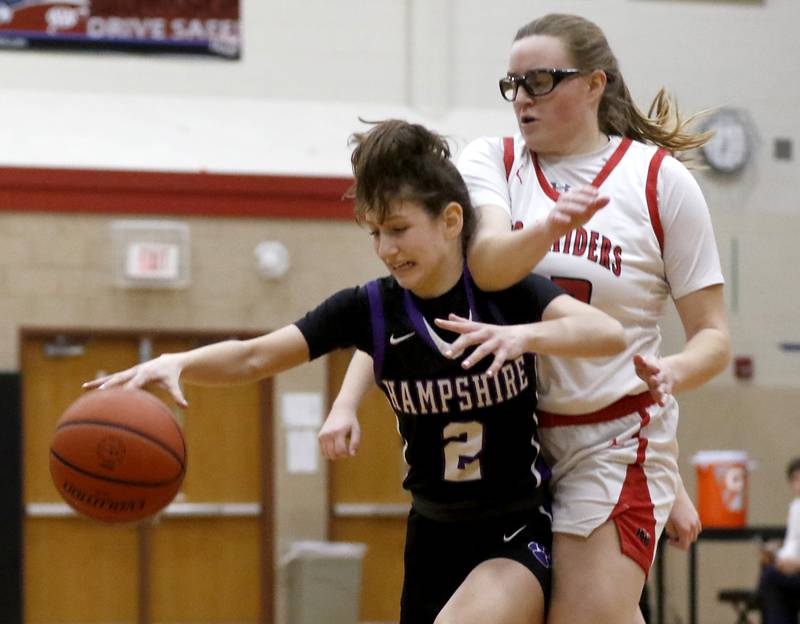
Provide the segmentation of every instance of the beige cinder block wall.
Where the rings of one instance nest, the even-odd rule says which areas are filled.
[[[117,217],[9,212],[0,215],[0,368],[17,370],[19,327],[161,328],[265,331],[290,322],[335,290],[362,282],[382,273],[366,233],[351,222],[204,218],[179,219],[191,227],[192,285],[184,291],[125,291],[112,286],[110,224]],[[707,387],[681,396],[681,469],[690,495],[695,493],[694,471],[689,460],[694,451],[709,448],[742,448],[758,463],[751,476],[750,522],[754,524],[783,524],[789,496],[783,478],[783,464],[800,449],[800,391],[789,383],[798,357],[777,351],[778,338],[794,339],[768,320],[770,308],[783,320],[793,314],[792,294],[779,287],[798,259],[790,240],[798,218],[787,215],[746,216],[717,214],[715,225],[728,286],[727,297],[735,350],[755,353],[756,375],[750,382],[735,381],[728,370]],[[292,391],[325,392],[325,362],[317,362],[279,376],[276,381],[275,422],[276,558],[281,557],[291,540],[324,539],[327,510],[326,473],[299,476],[286,474],[280,410],[280,394]],[[716,590],[723,586],[752,586],[757,573],[754,544],[704,544],[700,548],[699,621],[705,622],[727,621],[729,609],[716,603]],[[687,555],[670,548],[666,552],[667,622],[687,621]],[[252,248],[262,240],[281,240],[289,250],[293,264],[285,280],[270,283],[258,277]],[[683,334],[673,317],[665,323],[665,353],[680,346]],[[285,580],[278,569],[277,611],[281,622],[286,600]],[[739,240],[739,269],[733,270],[729,240]],[[730,299],[735,288],[738,301],[734,307]]]
[[[65,214],[3,213],[0,220],[0,369],[17,370],[19,365],[18,343],[20,327],[148,329],[267,331],[291,322],[339,288],[356,285],[380,274],[367,233],[350,221],[269,220],[206,218],[178,219],[190,226],[192,278],[189,289],[172,291],[135,291],[116,288],[112,285],[110,224],[116,217]],[[291,541],[301,539],[324,539],[327,522],[326,465],[314,475],[287,475],[280,398],[284,392],[326,392],[326,367],[322,360],[283,374],[276,379],[274,412],[276,561]],[[279,240],[288,247],[292,263],[288,275],[280,281],[266,281],[258,276],[253,249],[262,240]],[[276,610],[282,622],[286,598],[282,570],[277,570]]]

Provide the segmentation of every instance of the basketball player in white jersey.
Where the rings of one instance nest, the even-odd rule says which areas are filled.
[[[641,115],[633,104],[616,61],[600,28],[577,16],[548,15],[521,28],[512,47],[507,76],[500,81],[502,95],[513,104],[520,131],[514,141],[479,140],[466,149],[459,163],[475,204],[481,207],[482,223],[469,260],[477,282],[488,289],[502,287],[503,281],[534,266],[525,255],[525,229],[546,217],[562,192],[589,184],[611,201],[587,223],[558,239],[534,269],[620,321],[626,330],[627,352],[585,363],[566,358],[541,358],[539,370],[541,435],[554,470],[554,592],[550,623],[632,621],[647,572],[678,487],[676,431],[677,407],[672,394],[699,386],[722,370],[729,359],[729,339],[722,295],[723,279],[707,205],[692,175],[671,154],[699,146],[707,137],[690,135],[672,110],[672,102],[662,91],[655,100],[653,120]],[[660,353],[659,321],[668,297],[674,300],[688,340],[682,352],[664,358]],[[506,267],[501,276],[491,267]]]
[[[652,119],[641,114],[633,103],[614,56],[600,28],[577,16],[548,15],[521,28],[513,42],[507,76],[500,81],[502,96],[513,103],[520,132],[513,140],[481,139],[467,147],[458,165],[480,210],[481,221],[468,258],[477,285],[490,290],[511,284],[531,269],[554,280],[578,298],[606,311],[625,326],[628,349],[620,355],[588,361],[547,357],[539,358],[539,415],[544,449],[554,470],[554,587],[548,623],[640,622],[637,605],[653,556],[677,492],[686,497],[677,472],[677,405],[672,395],[701,385],[723,370],[729,359],[729,338],[722,294],[723,280],[707,206],[692,175],[671,154],[700,146],[708,137],[689,134],[663,91],[655,98]],[[658,323],[668,296],[674,300],[688,339],[683,351],[663,358]],[[336,448],[331,435],[340,435],[355,394],[346,389],[337,401],[322,447]],[[579,208],[597,202],[600,195],[610,202],[586,223]],[[550,237],[572,209],[575,219],[555,241]],[[696,535],[697,525],[684,519],[689,539]]]

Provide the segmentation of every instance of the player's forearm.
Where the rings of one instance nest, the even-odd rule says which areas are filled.
[[[188,383],[200,385],[227,385],[247,383],[268,377],[303,363],[309,359],[308,347],[303,336],[296,326],[290,325],[264,336],[248,340],[229,340],[205,346],[186,352],[166,355],[161,357],[175,358],[175,364],[181,369],[181,379]]]
[[[674,375],[673,393],[688,391],[701,386],[723,371],[730,361],[730,338],[726,330],[718,328],[707,328],[701,330],[688,341],[681,352],[664,358]]]
[[[548,231],[543,223],[537,222],[527,228],[515,231],[478,233],[470,248],[468,255],[469,268],[475,282],[481,290],[492,291],[508,288],[522,279],[537,265],[550,249],[555,235]]]
[[[624,332],[620,323],[610,317],[599,313],[577,316],[573,316],[535,323],[529,326],[528,343],[528,351],[549,355],[568,357],[595,357],[616,355],[625,348]]]
[[[368,389],[374,384],[373,361],[369,355],[357,349],[352,359],[347,370],[340,389],[334,401],[334,405],[338,408],[346,408],[356,411]]]

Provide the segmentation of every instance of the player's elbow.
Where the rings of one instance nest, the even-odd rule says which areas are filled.
[[[612,356],[624,351],[627,345],[623,328],[620,322],[612,318],[604,319],[603,327],[598,334],[600,337],[600,345],[603,352],[597,354],[601,356]]]
[[[716,328],[709,330],[713,336],[712,340],[708,341],[709,349],[708,365],[709,377],[714,377],[720,374],[727,368],[731,361],[732,355],[730,335],[726,328]]]

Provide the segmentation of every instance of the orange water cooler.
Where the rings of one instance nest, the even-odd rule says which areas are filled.
[[[693,456],[692,462],[695,467],[697,476],[698,510],[702,526],[710,528],[727,528],[744,527],[747,523],[748,495],[748,457],[746,451],[722,450],[700,451]]]

